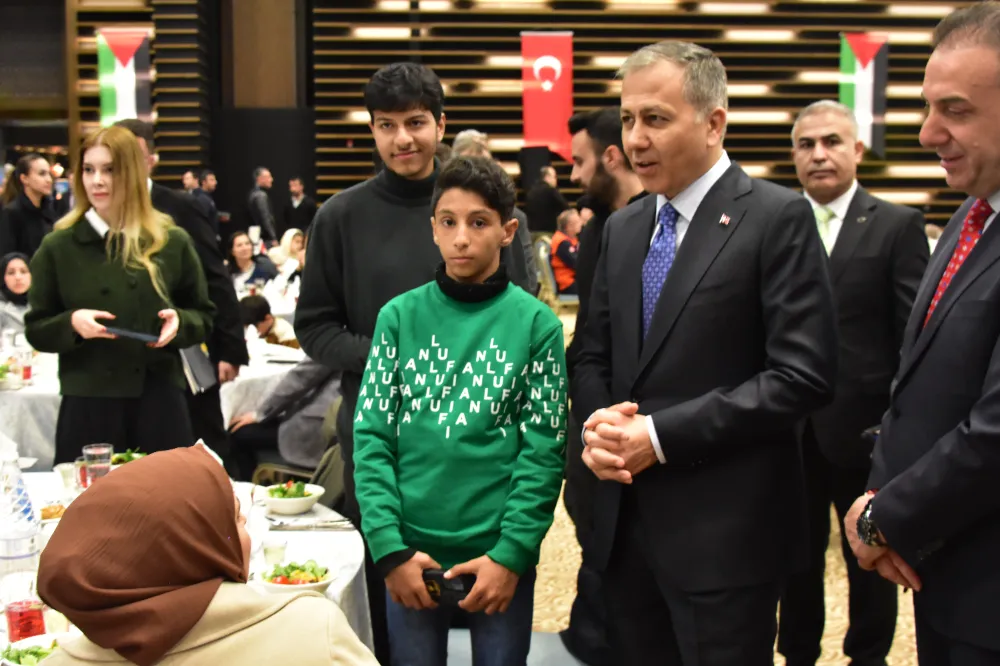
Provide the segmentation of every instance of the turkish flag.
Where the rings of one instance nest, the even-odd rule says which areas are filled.
[[[523,124],[525,147],[545,146],[568,161],[572,161],[568,123],[573,111],[573,61],[572,32],[521,32],[522,56]]]

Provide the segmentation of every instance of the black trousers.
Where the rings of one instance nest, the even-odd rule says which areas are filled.
[[[936,631],[922,618],[918,608],[915,613],[916,640],[919,666],[1000,666],[1000,652],[986,649],[966,643],[958,642]]]
[[[264,423],[256,423],[245,426],[230,435],[231,448],[230,457],[234,464],[239,480],[250,482],[258,463],[258,452],[266,450],[277,450],[279,421],[271,421]]]
[[[686,592],[671,584],[658,571],[655,558],[636,515],[635,502],[624,499],[632,493],[623,494],[622,508],[612,553],[603,581],[607,601],[608,637],[616,666],[773,666],[773,647],[776,630],[776,610],[781,586],[778,582],[746,587],[703,592]]]
[[[826,555],[830,532],[830,504],[834,506],[841,524],[852,503],[867,490],[868,468],[841,468],[829,462],[819,449],[810,425],[805,431],[803,443],[803,458],[805,467],[809,529],[809,564],[807,570],[791,577],[782,595],[778,647],[778,651],[785,656],[789,666],[814,665],[821,655],[821,642],[825,622],[824,583]],[[849,588],[849,627],[843,643],[844,652],[854,666],[884,666],[893,641],[896,623],[898,587],[877,574],[860,568],[841,529],[841,547],[846,565]]]
[[[567,436],[566,483],[564,493],[564,503],[570,518],[575,526],[577,539],[581,547],[582,559],[577,578],[577,592],[570,611],[569,627],[560,634],[566,647],[576,659],[590,666],[609,666],[613,663],[612,656],[607,640],[605,599],[602,584],[603,573],[592,567],[590,554],[593,535],[594,501],[598,480],[582,461],[583,443],[581,437],[581,427],[571,414],[568,420]]]
[[[220,388],[218,384],[200,394],[186,393],[189,413],[195,439],[201,439],[221,457],[225,459],[229,455],[230,444],[227,429],[227,424],[223,424],[220,395]]]
[[[55,463],[73,462],[82,455],[81,449],[88,444],[109,443],[118,451],[134,449],[149,453],[192,445],[195,440],[192,431],[184,392],[169,382],[152,376],[147,376],[143,393],[137,398],[114,398],[79,396],[63,396],[57,422]]]

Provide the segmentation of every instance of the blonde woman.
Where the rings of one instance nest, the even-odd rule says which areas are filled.
[[[31,263],[33,281],[25,323],[27,340],[39,351],[58,353],[62,399],[57,426],[55,463],[73,461],[87,443],[112,443],[118,451],[135,447],[147,452],[191,445],[193,438],[185,398],[186,385],[178,350],[206,340],[216,310],[208,297],[204,275],[189,236],[151,206],[142,153],[134,134],[124,128],[108,127],[85,139],[74,172],[75,208],[55,225],[55,230],[46,237]]]

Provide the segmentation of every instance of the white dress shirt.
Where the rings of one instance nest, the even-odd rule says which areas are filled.
[[[675,253],[679,249],[692,220],[706,195],[731,166],[731,160],[724,150],[718,161],[706,172],[671,200],[661,193],[657,195],[654,223],[654,230],[650,240],[650,246],[654,242],[661,227],[656,222],[662,207],[669,202],[677,212]],[[664,465],[666,461],[651,415],[647,415],[646,420],[649,437],[658,461]]]
[[[826,247],[833,249],[849,208],[858,188],[856,179],[846,192],[824,206],[815,201],[808,193],[804,192],[805,197],[815,211],[824,207],[830,210],[833,214],[828,223],[828,228],[825,235],[823,229],[819,228],[820,235]]]
[[[98,234],[103,239],[109,231],[110,227],[96,212],[92,207],[85,214],[85,216],[92,227]]]

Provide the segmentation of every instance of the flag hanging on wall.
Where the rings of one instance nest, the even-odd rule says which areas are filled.
[[[869,150],[881,157],[885,157],[885,116],[887,104],[886,91],[888,80],[888,45],[886,36],[869,33],[841,33],[839,100],[854,111],[859,127],[859,138]]]
[[[572,161],[568,123],[573,111],[573,32],[521,32],[522,62],[523,132],[526,147],[538,147],[545,146],[568,161]]]
[[[115,27],[97,29],[97,46],[100,104],[100,123],[103,128],[121,119],[136,118],[152,123],[151,76],[150,44],[153,33],[152,27]]]

